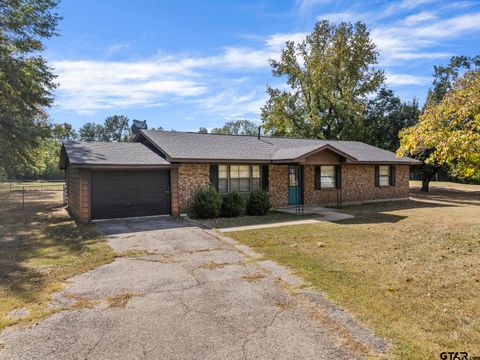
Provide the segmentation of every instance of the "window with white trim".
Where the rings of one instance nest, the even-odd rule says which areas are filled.
[[[260,165],[253,165],[251,166],[252,170],[252,175],[251,190],[257,190],[261,188],[261,174]]]
[[[379,166],[379,185],[382,186],[388,186],[390,183],[390,166]]]
[[[326,166],[322,165],[320,168],[320,172],[321,188],[334,188],[335,186],[335,166]]]
[[[260,165],[228,165],[218,165],[218,193],[225,193],[237,190],[241,192],[249,192],[261,188],[261,174]]]
[[[228,192],[228,166],[226,165],[219,165],[218,168],[218,192],[220,193],[224,193]]]

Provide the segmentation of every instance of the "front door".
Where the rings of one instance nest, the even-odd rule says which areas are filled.
[[[301,199],[300,174],[300,169],[298,165],[289,165],[288,168],[288,205],[294,205],[301,204]]]

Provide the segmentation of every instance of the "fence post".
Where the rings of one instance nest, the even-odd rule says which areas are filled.
[[[42,192],[43,190],[43,182],[44,181],[40,180],[40,186]]]
[[[25,188],[23,185],[22,190],[22,208],[24,208],[25,196]]]

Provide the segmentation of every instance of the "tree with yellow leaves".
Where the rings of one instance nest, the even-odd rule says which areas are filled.
[[[424,161],[425,165],[422,183],[422,190],[428,191],[429,182],[442,166],[453,165],[457,176],[470,177],[480,170],[480,69],[475,69],[467,72],[456,80],[451,90],[449,90],[440,102],[428,104],[421,115],[417,124],[411,127],[404,129],[400,132],[400,147],[396,153],[400,156],[411,156]]]

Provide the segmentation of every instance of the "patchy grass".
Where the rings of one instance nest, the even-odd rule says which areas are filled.
[[[230,264],[223,262],[225,263],[218,263],[211,261],[202,264],[198,266],[198,268],[203,269],[212,270],[216,269],[220,269]]]
[[[132,293],[130,292],[125,292],[127,293],[123,293],[108,297],[107,298],[107,303],[108,301],[110,307],[117,308],[125,308],[131,298],[135,296],[138,296],[139,294]]]
[[[24,182],[0,182],[0,190],[10,191],[14,191],[18,190],[20,191],[24,188],[27,190],[38,190],[49,191],[62,190],[65,183],[64,181],[28,181]]]
[[[324,291],[328,297],[350,311],[373,328],[375,332],[386,337],[393,344],[387,357],[401,359],[416,359],[439,358],[441,351],[467,351],[473,355],[479,355],[480,333],[480,308],[479,304],[480,284],[480,191],[462,191],[457,188],[449,190],[436,189],[427,194],[414,191],[410,201],[372,204],[346,208],[342,211],[355,215],[355,218],[332,223],[324,222],[316,224],[263,229],[230,233],[230,236],[250,246],[268,258],[290,267],[314,286]]]
[[[36,194],[25,208],[21,209],[21,195],[15,192],[0,193],[0,298],[0,328],[21,322],[35,321],[55,310],[48,306],[52,293],[59,291],[63,286],[63,280],[87,271],[113,260],[115,254],[94,228],[89,225],[77,225],[67,214],[61,205],[62,199],[60,192],[36,192]],[[28,312],[27,316],[15,319],[8,315],[14,309],[24,309]]]
[[[262,280],[264,277],[265,279],[267,275],[263,273],[257,272],[258,273],[249,274],[242,276],[244,277],[242,278],[248,282],[256,282]]]
[[[198,219],[201,223],[211,228],[216,228],[218,229],[234,227],[264,224],[268,224],[282,222],[294,221],[306,219],[318,218],[321,216],[317,214],[308,214],[300,215],[290,214],[274,211],[269,211],[266,215],[262,216],[248,216],[248,215],[236,217],[226,218],[204,219]]]
[[[447,188],[459,190],[474,191],[480,191],[480,185],[470,184],[466,184],[449,182],[435,181],[431,181],[428,187],[434,189],[439,187],[443,188]],[[421,181],[410,181],[410,187],[421,187],[422,183]]]

